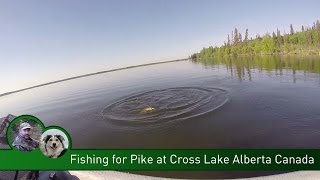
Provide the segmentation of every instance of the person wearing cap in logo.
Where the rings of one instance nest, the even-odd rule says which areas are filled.
[[[19,151],[28,152],[32,151],[39,146],[39,141],[35,140],[36,139],[31,138],[33,128],[32,127],[29,123],[25,122],[24,122],[20,124],[19,128],[19,132],[18,136],[17,136],[12,144],[12,146],[19,150]]]

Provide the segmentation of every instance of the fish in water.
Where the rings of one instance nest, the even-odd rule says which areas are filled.
[[[157,110],[153,107],[149,106],[145,108],[144,108],[139,112],[142,114],[155,112],[153,111]]]

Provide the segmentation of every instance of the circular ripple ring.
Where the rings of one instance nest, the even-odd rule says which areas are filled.
[[[102,116],[106,117],[110,120],[114,121],[147,125],[150,124],[159,124],[171,122],[188,119],[197,116],[210,112],[220,107],[228,101],[228,95],[226,90],[215,88],[184,87],[183,87],[172,88],[150,91],[137,94],[126,97],[111,104],[102,110]],[[153,111],[143,111],[148,109]]]

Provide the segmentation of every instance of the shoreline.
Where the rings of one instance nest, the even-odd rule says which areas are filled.
[[[204,57],[198,57],[194,58],[190,57],[191,60],[201,59],[212,58],[229,58],[246,57],[252,57],[271,56],[269,57],[275,56],[280,57],[278,56],[283,56],[283,57],[287,56],[306,57],[304,56],[316,57],[320,57],[320,51],[319,54],[302,54],[286,53],[276,53],[270,54],[272,53],[266,54],[268,53],[252,54],[244,54],[230,55],[222,56],[216,55]]]
[[[125,67],[102,71],[76,76],[75,76],[68,78],[58,80],[49,82],[47,83],[37,85],[21,89],[4,93],[0,94],[0,97],[5,96],[16,93],[32,89],[40,87],[57,83],[71,80],[81,78],[95,75],[112,72],[117,71],[134,68],[139,67],[149,66],[153,65],[169,63],[174,62],[176,62],[190,60],[190,58],[184,58],[186,59],[181,59],[165,61],[151,63],[135,65]]]

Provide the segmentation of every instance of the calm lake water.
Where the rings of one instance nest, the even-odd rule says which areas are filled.
[[[55,125],[64,127],[71,135],[74,148],[222,148],[320,148],[320,57],[273,57],[266,57],[223,59],[211,58],[194,61],[183,61],[139,67],[81,78],[50,85],[0,97],[0,116],[4,116],[9,113],[17,115],[26,114],[33,114],[42,120],[46,126]],[[137,173],[157,176],[183,178],[221,178],[246,177],[276,173],[278,172],[219,172],[213,171],[201,172],[135,172]],[[155,109],[150,112],[144,110],[151,107]]]

